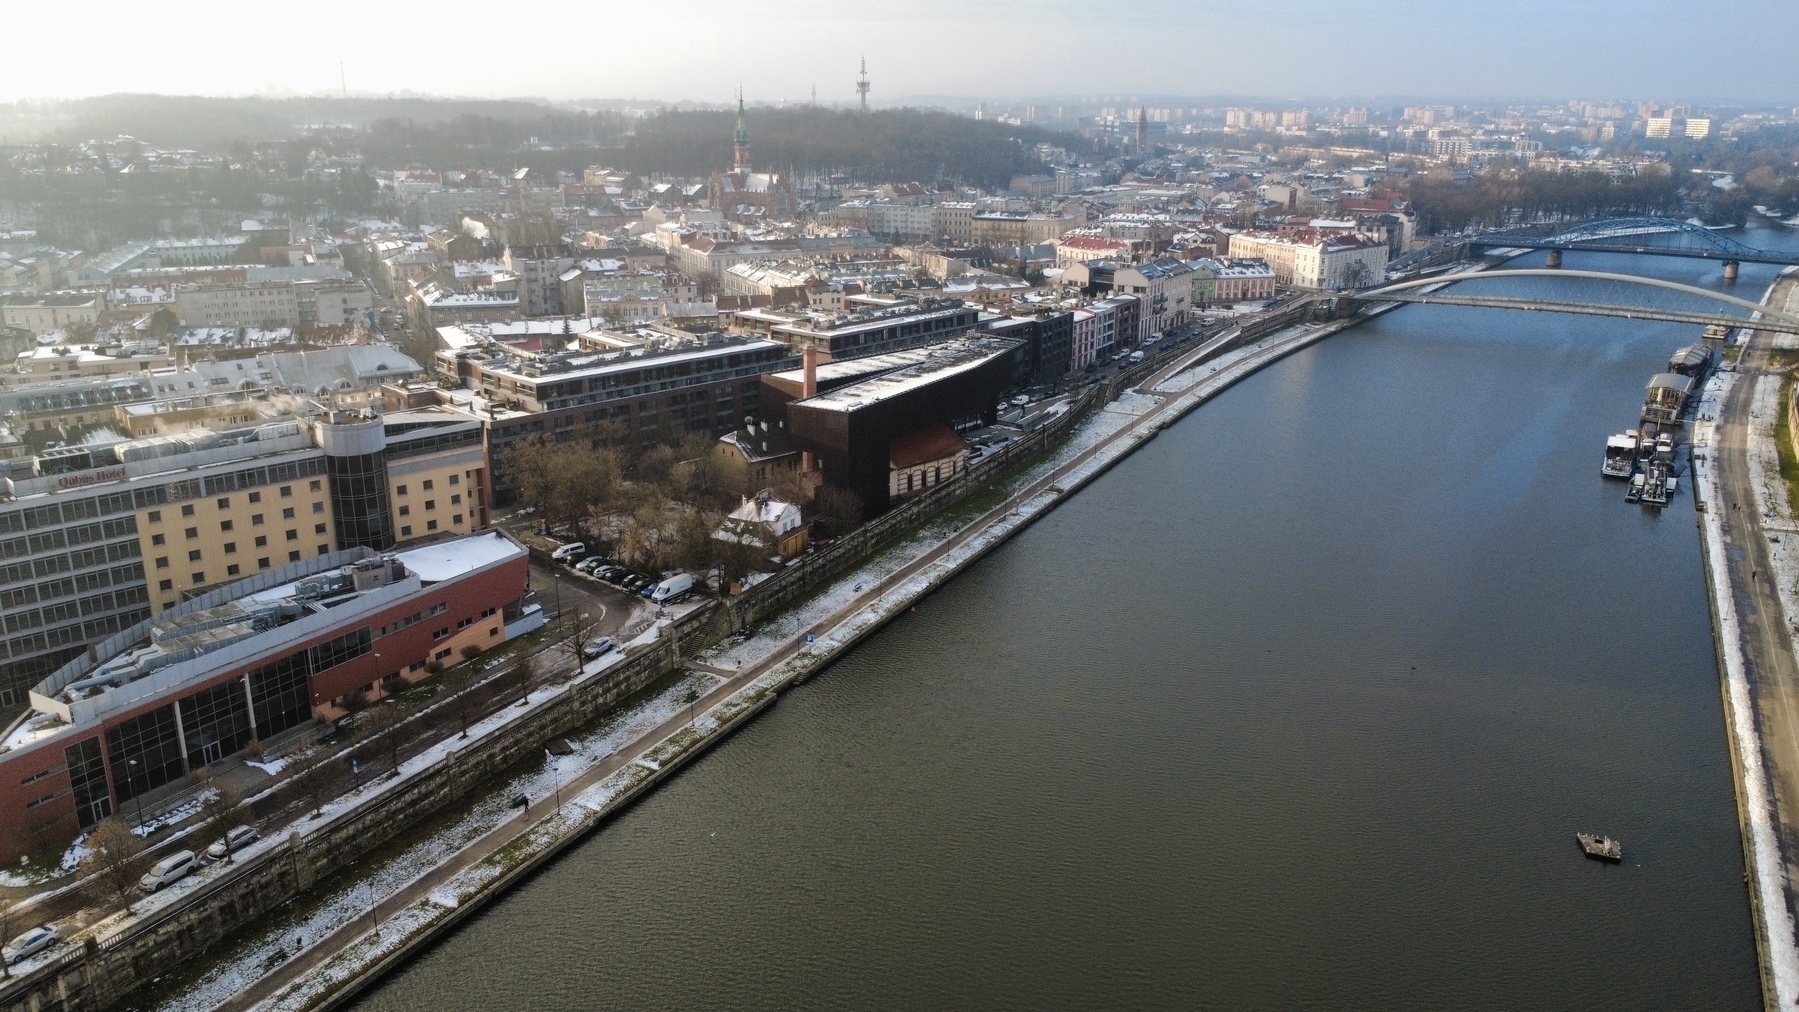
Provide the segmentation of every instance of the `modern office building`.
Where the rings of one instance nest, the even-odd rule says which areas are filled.
[[[491,496],[481,420],[452,408],[434,407],[379,416],[361,410],[271,421],[236,429],[201,428],[96,446],[67,447],[0,463],[0,622],[0,720],[18,713],[28,688],[90,644],[221,585],[352,546],[384,551],[395,543],[484,528]]]
[[[12,723],[0,741],[0,824],[16,830],[0,836],[0,861],[13,860],[33,845],[62,844],[139,796],[243,749],[249,741],[267,741],[316,717],[341,717],[348,693],[383,694],[423,679],[473,648],[483,651],[542,624],[541,609],[528,601],[528,552],[501,532],[484,532],[386,554],[361,546],[312,556],[224,585],[100,639],[32,686],[31,711]]]

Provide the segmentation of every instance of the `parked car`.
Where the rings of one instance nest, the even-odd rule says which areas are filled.
[[[605,565],[598,567],[593,574],[600,579],[607,582],[611,582],[617,578],[623,571],[621,568],[614,565]]]
[[[603,560],[596,557],[594,558],[586,558],[577,563],[575,567],[578,571],[586,573],[594,573],[603,566]]]
[[[1021,394],[1013,397],[1010,402],[1014,407],[1022,407],[1027,406],[1030,402],[1029,396]]]
[[[688,596],[692,591],[695,581],[691,574],[681,573],[666,579],[656,586],[650,596],[651,602],[660,605],[674,603]]]
[[[586,545],[580,542],[571,542],[560,546],[551,553],[552,559],[558,562],[569,563],[582,558],[587,554]]]
[[[582,652],[583,658],[589,660],[598,658],[614,649],[615,644],[611,637],[600,637],[585,645]]]
[[[0,949],[0,957],[6,965],[15,965],[43,951],[56,943],[61,938],[55,927],[45,924],[33,928],[17,936]]]
[[[230,829],[224,837],[211,844],[205,852],[205,858],[209,861],[220,861],[259,838],[258,832],[253,826],[241,825]]]
[[[156,862],[140,879],[140,888],[147,893],[153,893],[177,881],[196,870],[199,863],[196,854],[189,850],[181,850]]]

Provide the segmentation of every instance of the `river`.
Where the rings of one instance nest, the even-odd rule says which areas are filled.
[[[1697,328],[1622,320],[1411,306],[1318,344],[1252,377],[1183,420],[583,844],[363,998],[365,1012],[435,1009],[1217,1008],[1222,1009],[1759,1009],[1760,998],[1712,640],[1689,490],[1661,514],[1624,503],[1624,486],[1598,475],[1604,438],[1633,424],[1645,381]],[[1586,255],[1569,255],[1568,268],[1622,269],[1715,286],[1718,264]],[[1615,868],[1581,858],[1576,830],[1622,837],[1628,860]],[[1745,266],[1736,294],[1757,299],[1773,270]],[[1799,246],[1790,236],[1762,230],[1749,241]]]

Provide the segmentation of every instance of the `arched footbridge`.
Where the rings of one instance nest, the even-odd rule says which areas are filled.
[[[1653,278],[1607,272],[1554,269],[1512,269],[1406,281],[1343,296],[1361,302],[1398,302],[1593,315],[1684,323],[1706,326],[1743,327],[1799,334],[1799,316],[1712,290]],[[1618,286],[1634,286],[1660,293],[1678,293],[1679,299],[1663,297],[1661,306],[1638,299],[1527,297],[1467,293],[1454,290],[1464,284],[1498,282],[1522,278],[1555,278],[1594,282],[1594,295],[1619,294]],[[1694,304],[1693,298],[1707,300],[1714,305]]]

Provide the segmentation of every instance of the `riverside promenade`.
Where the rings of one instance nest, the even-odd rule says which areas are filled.
[[[1692,479],[1721,673],[1723,702],[1737,788],[1746,873],[1766,1009],[1787,1010],[1799,1005],[1799,936],[1794,924],[1792,885],[1799,870],[1791,840],[1799,839],[1799,637],[1799,530],[1788,495],[1777,444],[1784,373],[1772,360],[1777,336],[1767,331],[1744,332],[1735,369],[1716,372],[1704,390],[1691,435]],[[1799,284],[1784,276],[1771,285],[1763,302],[1788,309],[1799,296]]]
[[[224,1009],[318,1009],[339,1006],[578,839],[775,701],[779,692],[811,675],[1140,446],[1167,425],[1248,375],[1355,322],[1351,320],[1327,324],[1301,324],[1194,367],[1225,344],[1224,336],[1195,349],[1148,378],[1138,389],[1155,393],[1128,394],[1086,420],[1050,458],[1008,480],[1000,502],[946,529],[934,524],[849,573],[762,636],[707,656],[692,666],[724,677],[691,705],[536,798],[513,819],[472,841],[373,905],[367,915],[336,927],[216,1007]]]

